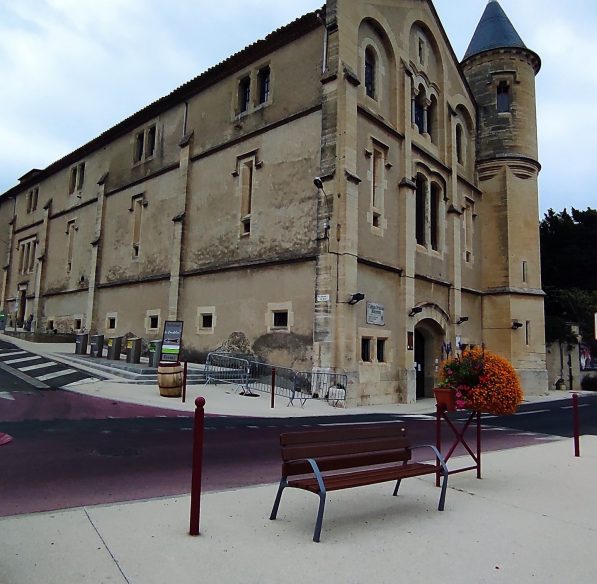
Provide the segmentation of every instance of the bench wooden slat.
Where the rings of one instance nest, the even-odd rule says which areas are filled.
[[[377,465],[400,462],[407,462],[411,457],[410,450],[404,449],[388,450],[377,452],[371,452],[331,457],[317,458],[317,462],[318,466],[322,472],[339,470],[349,468]],[[312,473],[312,466],[304,459],[300,460],[293,460],[283,463],[282,470],[283,476],[290,476],[309,473]]]
[[[325,475],[324,480],[326,491],[330,491],[359,486],[364,486],[389,481],[426,475],[435,473],[435,466],[431,464],[419,463],[412,463],[412,464],[389,467],[331,475]],[[315,477],[307,477],[307,478],[288,480],[288,486],[307,490],[314,493],[319,493],[319,486]]]
[[[288,432],[280,435],[280,442],[281,446],[289,446],[295,444],[303,444],[338,441],[341,442],[357,439],[378,438],[392,436],[398,436],[407,437],[406,429],[402,423],[393,422],[370,425],[356,425],[344,426],[336,428],[327,428],[319,430],[311,430],[296,432]]]
[[[370,452],[377,452],[387,450],[393,450],[404,449],[408,447],[409,443],[407,439],[401,436],[397,437],[393,436],[388,437],[356,439],[354,437],[343,442],[333,441],[328,441],[317,443],[286,445],[281,448],[281,454],[283,461],[295,460],[305,458],[314,458],[318,459],[324,457],[358,454]]]

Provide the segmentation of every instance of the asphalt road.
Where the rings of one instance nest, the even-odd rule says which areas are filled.
[[[181,412],[122,403],[80,395],[66,391],[36,389],[2,371],[0,377],[0,426],[0,431],[13,435],[14,441],[0,449],[0,516],[186,493],[190,490],[192,443],[192,416]],[[281,432],[329,425],[387,420],[399,420],[407,424],[413,443],[435,443],[435,422],[433,416],[377,415],[358,414],[354,416],[273,419],[212,416],[206,417],[204,474],[204,490],[238,488],[246,485],[275,482],[279,479],[280,465],[278,439]],[[483,451],[515,447],[570,434],[572,430],[570,400],[539,405],[534,407],[524,406],[520,414],[503,418],[483,416]],[[582,398],[582,431],[595,433],[596,398]],[[443,443],[448,445],[453,439],[444,425]],[[475,441],[472,433],[467,440]]]

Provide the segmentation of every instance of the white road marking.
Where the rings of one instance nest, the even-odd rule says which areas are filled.
[[[542,410],[537,410],[525,412],[517,412],[516,416],[517,415],[530,415],[540,413],[548,413],[552,411],[548,409],[540,409]]]
[[[50,373],[40,376],[36,376],[37,379],[41,381],[45,381],[51,379],[57,378],[58,377],[67,375],[71,373],[77,373],[77,370],[73,369],[65,369],[56,372]]]
[[[22,357],[17,359],[12,359],[4,361],[4,363],[9,364],[13,364],[40,359],[43,357],[35,355],[37,356]]]
[[[0,392],[0,399],[14,400],[15,399],[10,392]]]
[[[14,355],[23,354],[28,354],[28,352],[26,351],[11,351],[9,352],[4,354],[0,354],[0,358],[4,359],[6,357],[10,357]]]
[[[85,378],[78,381],[72,382],[68,384],[67,384],[63,387],[68,387],[77,386],[83,384],[95,382],[99,381],[99,378],[90,377],[89,378]]]
[[[561,409],[571,409],[575,407],[571,405],[569,406],[563,406],[559,408]],[[592,404],[579,404],[578,407],[588,407]]]
[[[52,361],[48,361],[43,363],[42,363],[24,367],[19,367],[18,369],[23,372],[25,371],[29,371],[37,369],[49,367],[57,364],[58,363]]]

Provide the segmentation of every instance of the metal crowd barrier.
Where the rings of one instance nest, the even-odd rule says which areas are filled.
[[[218,383],[226,383],[239,386],[241,390],[246,392],[248,388],[249,364],[248,360],[234,357],[224,353],[217,353],[213,352],[208,354],[206,361],[205,368],[206,385],[211,382]]]
[[[326,400],[335,407],[346,399],[347,376],[343,374],[326,372],[306,371],[297,372],[292,369],[234,357],[226,353],[213,352],[208,354],[205,366],[206,385],[211,382],[218,383],[229,383],[239,387],[241,395],[255,396],[257,392],[271,395],[273,390],[274,395],[288,399],[287,405],[293,405],[297,399],[303,408],[308,399]]]
[[[344,402],[346,398],[347,376],[344,374],[325,372],[301,371],[296,373],[295,378],[295,385],[293,394],[288,405],[293,405],[293,400],[298,399],[303,407],[307,399],[322,399],[326,400],[335,407],[341,402]]]

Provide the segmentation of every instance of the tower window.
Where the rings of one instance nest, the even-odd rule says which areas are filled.
[[[365,50],[365,87],[366,95],[375,100],[375,88],[376,62],[375,55],[372,49],[370,47]]]
[[[288,328],[288,311],[273,311],[273,328]]]
[[[506,113],[510,112],[511,99],[510,92],[510,87],[507,81],[499,81],[497,88],[497,113]]]

